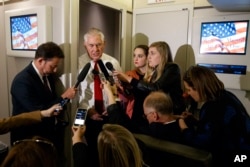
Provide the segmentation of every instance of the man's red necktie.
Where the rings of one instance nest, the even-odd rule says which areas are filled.
[[[103,95],[102,93],[101,82],[100,78],[98,74],[94,74],[94,92],[95,104],[95,108],[98,113],[102,114],[104,110]],[[99,71],[97,64],[99,63],[95,62],[94,69],[94,70],[99,72]]]

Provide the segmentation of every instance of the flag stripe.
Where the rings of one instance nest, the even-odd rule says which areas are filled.
[[[20,16],[11,18],[12,28],[12,45],[13,49],[21,49],[19,50],[26,49],[37,49],[38,45],[37,23],[37,16],[35,15],[32,15],[28,16]]]
[[[200,50],[200,53],[216,53],[220,52],[229,53],[245,53],[246,42],[247,32],[247,28],[248,22],[221,22],[217,23],[204,23],[202,26],[202,33],[201,31],[202,38]]]

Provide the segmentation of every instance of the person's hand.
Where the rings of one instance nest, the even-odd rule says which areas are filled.
[[[181,117],[182,118],[184,119],[188,117],[192,116],[192,113],[187,111],[183,111],[185,112],[182,112]]]
[[[84,139],[84,135],[86,130],[86,126],[84,125],[80,126],[75,127],[77,126],[72,126],[72,133],[73,131],[72,141],[73,145],[76,143],[81,142],[85,142]]]
[[[102,87],[107,94],[113,94],[110,82],[105,80],[106,81],[101,81],[102,85]]]
[[[102,115],[99,114],[94,108],[90,108],[88,111],[88,115],[92,120],[101,121],[103,120]]]
[[[187,129],[188,127],[185,122],[184,119],[179,119],[179,126],[181,130]]]
[[[61,108],[60,104],[56,104],[54,105],[48,109],[46,110],[42,110],[41,112],[41,116],[44,117],[49,117],[57,115],[59,115],[61,110],[62,110],[62,106]]]
[[[117,95],[117,89],[116,85],[110,85],[112,84],[108,81],[102,81],[102,87],[106,93],[107,94]]]
[[[77,88],[73,87],[69,88],[60,96],[65,99],[65,98],[72,99],[75,97],[77,90]]]
[[[102,86],[105,92],[108,97],[108,105],[110,105],[116,103],[116,101],[115,101],[118,95],[116,85],[113,85],[111,86],[110,82],[106,81],[102,81]]]
[[[104,116],[108,116],[108,113],[106,109],[102,114]]]
[[[119,71],[114,70],[113,72],[112,72],[114,76],[115,76],[121,81],[130,83],[132,79],[132,77],[127,75],[127,74],[124,73]]]

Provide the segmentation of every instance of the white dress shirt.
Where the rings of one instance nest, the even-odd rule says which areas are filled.
[[[87,52],[79,57],[78,62],[79,73],[80,73],[84,66],[89,62],[91,63],[91,66],[85,79],[80,83],[79,88],[79,107],[82,107],[87,109],[90,108],[94,107],[94,76],[92,72],[94,68],[94,61],[91,60],[87,54]],[[115,58],[104,53],[103,54],[101,58],[105,66],[106,61],[107,62],[111,62],[115,70],[122,71],[122,68],[121,68],[119,63]],[[104,93],[103,95],[105,108],[107,105],[107,99]],[[106,68],[110,75],[113,73]],[[99,67],[99,72],[102,73]]]

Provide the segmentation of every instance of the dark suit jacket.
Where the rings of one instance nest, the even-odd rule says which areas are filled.
[[[59,102],[61,98],[56,96],[55,87],[55,79],[51,76],[47,76],[51,87],[51,92],[46,91],[45,87],[44,87],[43,83],[33,67],[31,63],[19,73],[15,77],[12,83],[11,90],[13,109],[12,115],[17,115],[26,112],[30,112],[36,110],[41,110],[49,108],[50,106]],[[37,135],[47,138],[53,141],[55,137],[55,117],[45,118],[41,123],[34,125],[23,127],[18,128],[15,130],[11,131],[11,143],[17,140],[19,140]]]

